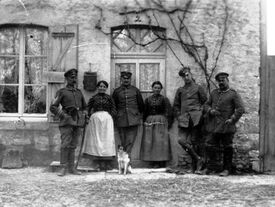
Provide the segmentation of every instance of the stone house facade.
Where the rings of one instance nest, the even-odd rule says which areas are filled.
[[[156,9],[149,10],[148,8],[157,8],[146,1],[106,0],[102,1],[88,0],[32,0],[16,1],[6,0],[0,2],[0,42],[0,68],[1,80],[0,85],[1,97],[0,130],[0,161],[5,166],[10,166],[4,159],[9,150],[19,151],[25,164],[33,166],[50,164],[54,160],[59,160],[59,146],[60,142],[58,124],[49,111],[49,105],[56,91],[64,85],[63,73],[68,68],[75,67],[79,70],[78,85],[87,100],[95,93],[94,86],[84,86],[83,81],[85,75],[90,74],[92,80],[105,80],[111,84],[107,93],[112,93],[113,89],[119,84],[118,75],[121,69],[126,68],[134,73],[133,84],[137,85],[142,90],[144,97],[150,93],[150,85],[156,78],[164,84],[164,93],[172,103],[177,87],[184,85],[178,74],[181,63],[190,66],[197,82],[206,86],[204,73],[194,58],[186,53],[178,42],[162,40],[153,41],[153,31],[175,39],[177,35],[169,18],[167,11],[173,11],[178,8],[186,8],[188,0],[162,1],[167,13]],[[219,71],[227,71],[230,75],[230,83],[241,95],[245,104],[246,112],[239,122],[235,142],[236,155],[234,159],[239,169],[257,169],[258,163],[259,123],[260,76],[259,78],[260,56],[260,11],[259,0],[233,0],[229,1],[215,0],[194,0],[186,13],[185,25],[193,38],[195,44],[205,44],[208,49],[207,65],[210,69],[215,67],[216,56],[219,56],[213,75]],[[177,125],[176,120],[170,133],[173,149],[173,163],[188,164],[190,159],[180,149],[177,144]],[[135,40],[120,37],[117,31],[123,31],[126,25],[133,32]],[[141,137],[138,137],[134,149],[136,159],[138,160]],[[136,41],[153,42],[144,46],[135,44]],[[226,16],[226,30],[223,37],[225,14]],[[171,18],[177,18],[177,14],[173,13]],[[188,42],[190,37],[181,37]],[[149,12],[133,12],[143,10],[148,11]],[[222,49],[218,50],[222,40]]]

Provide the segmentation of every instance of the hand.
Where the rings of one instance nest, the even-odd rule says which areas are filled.
[[[225,124],[229,125],[227,124],[232,124],[233,122],[233,120],[232,119],[228,119],[225,121]]]
[[[211,108],[210,113],[212,116],[217,116],[221,114],[218,110],[212,109]]]
[[[65,119],[69,119],[71,116],[66,113],[63,113],[62,117],[61,118],[65,120]]]
[[[88,124],[89,122],[89,118],[91,118],[87,115],[85,115],[85,124]]]

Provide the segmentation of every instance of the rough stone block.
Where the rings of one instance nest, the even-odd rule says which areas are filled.
[[[260,172],[260,168],[259,161],[254,160],[253,162],[252,160],[252,169],[257,172]]]
[[[21,151],[18,149],[7,149],[4,153],[4,155],[2,163],[2,168],[10,168],[8,169],[15,168],[22,168],[24,165],[23,160],[23,156],[22,151]]]

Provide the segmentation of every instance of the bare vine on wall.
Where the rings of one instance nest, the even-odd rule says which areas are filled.
[[[151,32],[154,32],[155,38],[145,43],[137,42],[130,30],[126,33],[122,33],[133,41],[136,45],[146,46],[159,39],[164,40],[174,56],[178,61],[180,65],[184,66],[183,58],[179,56],[183,53],[178,53],[176,47],[178,47],[196,63],[199,69],[203,72],[205,80],[207,84],[208,91],[210,94],[210,85],[215,85],[212,79],[217,67],[226,39],[226,35],[228,28],[228,24],[229,12],[227,0],[217,1],[217,0],[207,7],[200,7],[200,2],[191,0],[181,1],[181,5],[177,6],[175,1],[175,5],[171,7],[171,1],[168,7],[167,2],[160,0],[147,0],[141,3],[139,0],[135,0],[136,7],[133,9],[126,7],[117,12],[124,20],[125,29],[127,29],[127,25],[129,25],[129,19],[132,18],[137,24],[143,21],[148,25],[161,27],[164,19],[168,21],[171,28],[168,34],[164,35],[155,31],[153,28]],[[207,32],[207,28],[199,34],[194,35],[195,27],[191,26],[192,22],[196,17],[199,9],[201,14],[206,21],[208,20],[212,24],[217,24],[215,28],[219,34],[213,50],[213,42],[209,43],[209,39],[212,33]],[[111,33],[104,30],[102,25],[105,19],[102,8],[98,6],[95,7],[100,11],[100,16],[96,25],[95,28],[107,35],[111,35]]]

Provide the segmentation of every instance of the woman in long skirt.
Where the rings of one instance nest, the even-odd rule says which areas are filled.
[[[105,81],[99,81],[97,84],[97,94],[91,98],[88,103],[88,108],[89,122],[87,126],[84,141],[82,154],[88,156],[92,156],[93,161],[97,164],[96,169],[99,170],[105,170],[111,168],[111,163],[114,158],[116,154],[115,146],[114,129],[113,117],[116,115],[116,110],[115,105],[110,95],[108,95],[105,93],[108,87],[108,83]]]
[[[171,159],[171,150],[168,132],[168,128],[170,128],[172,124],[173,119],[172,114],[172,110],[171,105],[168,99],[162,95],[160,93],[163,87],[160,81],[155,81],[152,85],[153,95],[149,97],[145,100],[144,123],[144,127],[142,144],[141,149],[141,159],[144,161],[149,161],[152,167],[165,167],[166,162]]]

